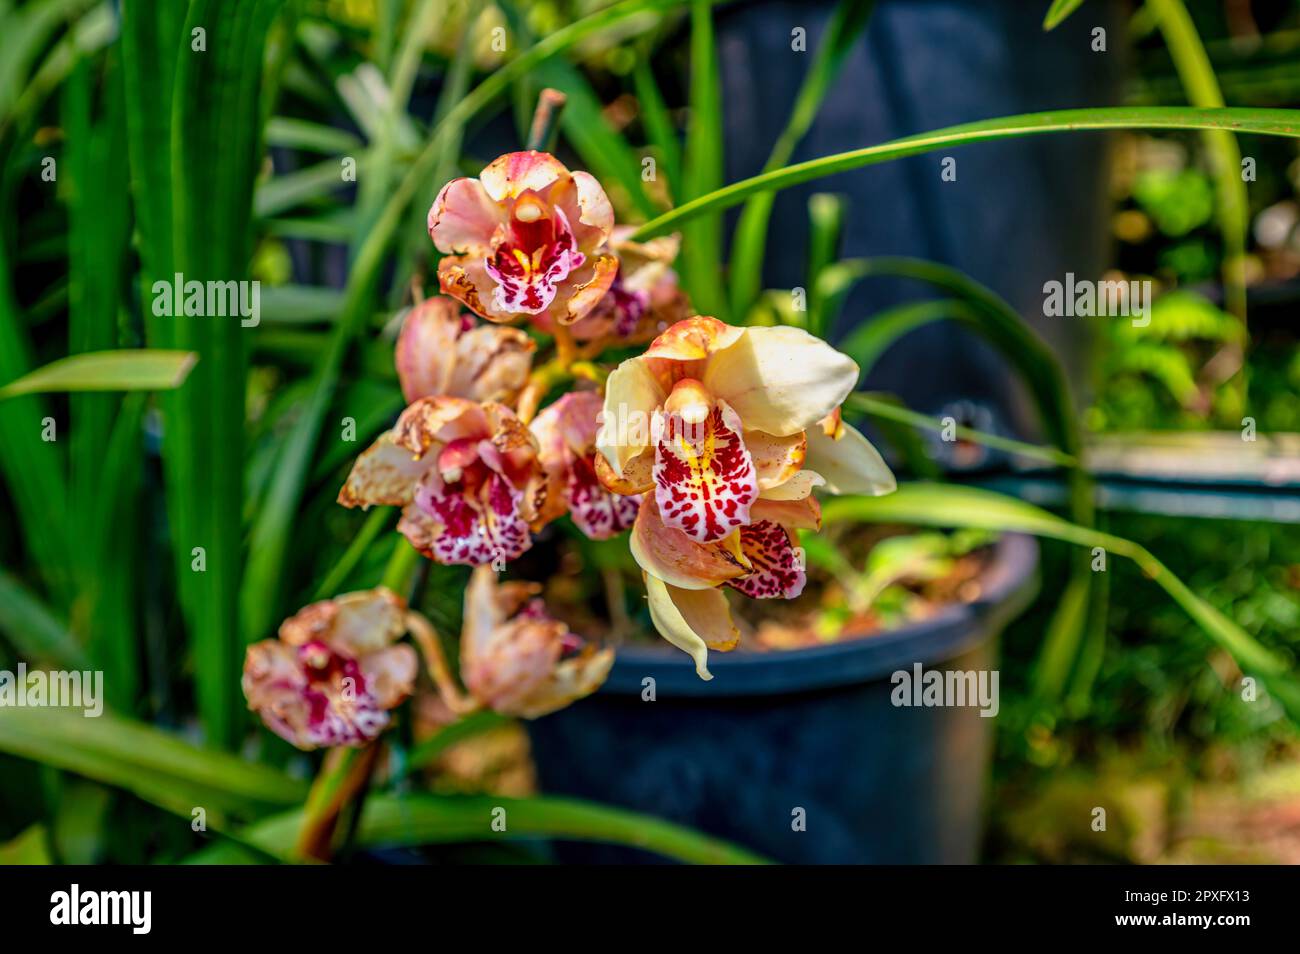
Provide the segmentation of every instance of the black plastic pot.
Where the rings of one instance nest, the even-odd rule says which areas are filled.
[[[712,682],[699,681],[687,656],[665,644],[622,649],[605,686],[596,695],[529,725],[542,790],[643,811],[723,837],[781,861],[796,863],[969,863],[976,860],[994,724],[974,707],[895,707],[891,674],[921,664],[926,669],[990,670],[996,668],[997,636],[1033,593],[1039,550],[1031,538],[1011,534],[1000,540],[976,602],[948,607],[926,622],[883,635],[790,652],[711,654]],[[600,845],[562,845],[558,849],[563,861],[620,862],[651,860],[647,854]],[[646,677],[654,678],[655,701],[643,700]],[[795,831],[796,810],[803,809],[807,830]]]

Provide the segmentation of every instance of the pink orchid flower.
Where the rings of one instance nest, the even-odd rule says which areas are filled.
[[[387,505],[404,507],[398,528],[418,551],[439,563],[477,565],[514,559],[531,547],[531,527],[545,498],[546,480],[538,459],[538,444],[528,429],[506,406],[490,402],[478,403],[461,398],[439,396],[422,398],[407,407],[394,426],[358,457],[337,501],[345,507]]]
[[[595,691],[606,679],[614,659],[613,649],[599,649],[570,631],[565,623],[551,618],[537,595],[540,588],[536,583],[512,582],[498,584],[491,569],[482,566],[474,571],[466,593],[461,649],[461,672],[466,688],[477,703],[504,714],[532,719],[555,711]]]
[[[408,404],[424,397],[443,395],[507,404],[513,402],[528,381],[535,344],[526,333],[518,329],[493,325],[480,325],[473,316],[462,312],[457,301],[436,296],[415,305],[405,317],[395,350],[395,362],[404,398]]]
[[[570,329],[575,339],[581,342],[603,340],[612,345],[637,344],[647,342],[677,322],[691,315],[690,303],[671,266],[680,248],[680,235],[661,236],[644,243],[631,241],[632,227],[621,226],[614,229],[610,245],[619,262],[618,272],[608,292],[587,315],[576,322]],[[551,331],[548,321],[537,321],[540,330]]]
[[[438,263],[441,290],[492,322],[508,322],[520,317],[540,316],[566,326],[586,315],[605,295],[615,279],[619,263],[606,247],[613,228],[613,209],[603,189],[594,177],[584,172],[572,172],[548,153],[528,151],[505,154],[488,165],[477,179],[461,177],[446,184],[435,199],[428,216],[429,232],[438,250],[448,256]]]
[[[241,683],[250,709],[256,711],[268,728],[302,750],[336,746],[359,746],[376,738],[389,722],[388,712],[412,693],[418,667],[416,652],[408,645],[395,643],[406,631],[406,604],[392,592],[382,588],[345,595],[309,605],[281,624],[278,638],[263,640],[248,647]]]
[[[634,496],[624,496],[607,490],[597,478],[595,444],[603,400],[594,390],[566,394],[540,412],[530,426],[540,446],[540,461],[549,481],[543,517],[548,522],[569,511],[574,522],[587,537],[596,540],[607,539],[631,527],[637,515],[640,500]]]

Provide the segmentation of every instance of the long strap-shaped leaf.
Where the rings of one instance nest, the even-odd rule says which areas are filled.
[[[763,857],[724,841],[651,816],[576,800],[552,797],[509,798],[490,796],[377,795],[367,799],[356,837],[357,845],[381,847],[415,846],[524,837],[609,842],[643,849],[683,862],[699,864],[765,864]],[[241,832],[239,839],[277,858],[289,858],[301,823],[301,811],[291,811],[259,822]],[[248,858],[236,845],[217,845],[187,859],[191,863],[228,863]],[[504,818],[505,831],[493,830],[494,818]]]
[[[790,116],[763,168],[764,173],[786,165],[816,117],[820,104],[837,77],[849,52],[866,28],[875,4],[874,0],[840,0],[827,23],[817,50],[799,91]],[[749,198],[742,212],[734,233],[730,266],[731,312],[737,320],[742,319],[760,292],[770,216],[775,193],[764,193]]]
[[[895,493],[877,498],[835,498],[822,505],[824,522],[851,520],[890,523],[909,523],[941,527],[972,527],[1004,532],[1020,532],[1061,540],[1081,547],[1100,548],[1133,561],[1182,608],[1211,639],[1230,653],[1246,673],[1261,678],[1293,719],[1300,720],[1300,687],[1288,663],[1195,593],[1150,552],[1133,541],[1071,523],[1037,507],[1011,497],[978,488],[934,483],[903,484]]]
[[[196,355],[192,352],[149,349],[121,349],[72,355],[47,364],[0,388],[0,400],[27,394],[62,392],[158,391],[175,389],[183,384],[195,363]]]
[[[781,189],[848,170],[953,146],[1032,135],[1076,131],[1125,129],[1223,129],[1237,132],[1300,138],[1300,110],[1249,108],[1199,109],[1190,107],[1110,107],[1051,111],[991,119],[959,125],[795,164],[737,182],[687,202],[643,225],[631,236],[638,241],[675,230],[687,221],[736,205],[754,193]]]

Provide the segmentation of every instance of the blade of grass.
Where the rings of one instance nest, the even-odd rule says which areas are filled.
[[[825,193],[817,193],[810,197],[808,204],[810,226],[806,273],[807,291],[807,329],[813,334],[823,338],[827,335],[828,317],[820,293],[820,277],[838,257],[845,213],[845,202],[843,197]]]
[[[841,0],[832,13],[799,91],[790,115],[761,172],[767,173],[785,166],[815,119],[825,95],[837,78],[848,54],[865,30],[874,7],[874,0]],[[730,277],[732,313],[737,316],[745,315],[760,293],[770,215],[776,193],[766,192],[752,196],[746,203],[735,230],[731,252]]]
[[[44,438],[49,426],[59,427],[40,397],[31,395],[0,401],[0,468],[22,532],[24,544],[57,606],[70,606],[74,591],[70,569],[73,564],[67,518],[69,498],[61,443]],[[4,242],[0,240],[0,379],[19,378],[31,368],[30,345],[10,283],[10,271]]]
[[[122,182],[127,176],[124,105],[117,58],[109,57],[103,70],[85,58],[77,64],[64,88],[62,109],[67,140],[64,165],[68,214],[69,332],[68,353],[82,358],[82,364],[67,376],[78,390],[102,377],[112,379],[115,374],[85,366],[89,354],[119,345],[118,314],[124,291],[125,259],[130,237],[128,192],[101,187],[104,181]],[[135,481],[126,478],[126,468],[138,475],[142,460],[137,445],[108,460],[117,425],[138,433],[139,401],[127,405],[116,395],[77,393],[70,400],[70,479],[72,524],[82,532],[73,547],[81,596],[72,609],[71,628],[84,639],[97,668],[103,671],[112,703],[124,709],[136,697],[138,674],[133,570],[140,562],[132,557],[138,534],[118,532],[135,507]],[[134,387],[153,372],[147,357],[124,355],[116,364]],[[117,505],[100,520],[105,497]],[[114,468],[113,481],[106,480],[106,465]],[[106,362],[120,353],[103,351]],[[57,371],[47,366],[44,372],[57,378]]]
[[[1234,132],[1300,138],[1300,110],[1251,108],[1202,109],[1190,107],[1133,106],[1062,110],[1010,116],[952,126],[876,145],[813,159],[754,176],[694,198],[639,227],[631,238],[640,241],[676,230],[699,217],[712,215],[740,203],[753,194],[786,188],[840,172],[958,145],[1059,132],[1125,129],[1226,129]]]
[[[836,343],[837,349],[853,358],[860,368],[859,386],[865,382],[871,370],[887,350],[897,341],[911,331],[931,322],[953,318],[968,308],[959,299],[907,302],[879,312],[858,325],[845,337]]]
[[[392,508],[380,507],[369,514],[362,526],[343,554],[317,588],[313,599],[320,600],[337,594],[359,562],[381,532],[393,521],[394,513]]]

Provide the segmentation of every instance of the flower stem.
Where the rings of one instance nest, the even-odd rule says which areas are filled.
[[[559,118],[568,98],[562,91],[547,87],[541,91],[527,141],[527,149],[538,151],[551,151],[558,129]]]
[[[334,836],[341,812],[356,794],[365,788],[378,759],[380,743],[372,743],[361,748],[334,748],[327,753],[321,770],[311,788],[304,810],[303,821],[295,848],[295,854],[301,857],[321,861],[328,861],[332,855]]]
[[[463,693],[454,680],[439,637],[431,623],[419,613],[409,612],[406,618],[408,629],[425,659],[428,672],[448,708],[458,715],[465,715],[480,709],[480,704]]]

